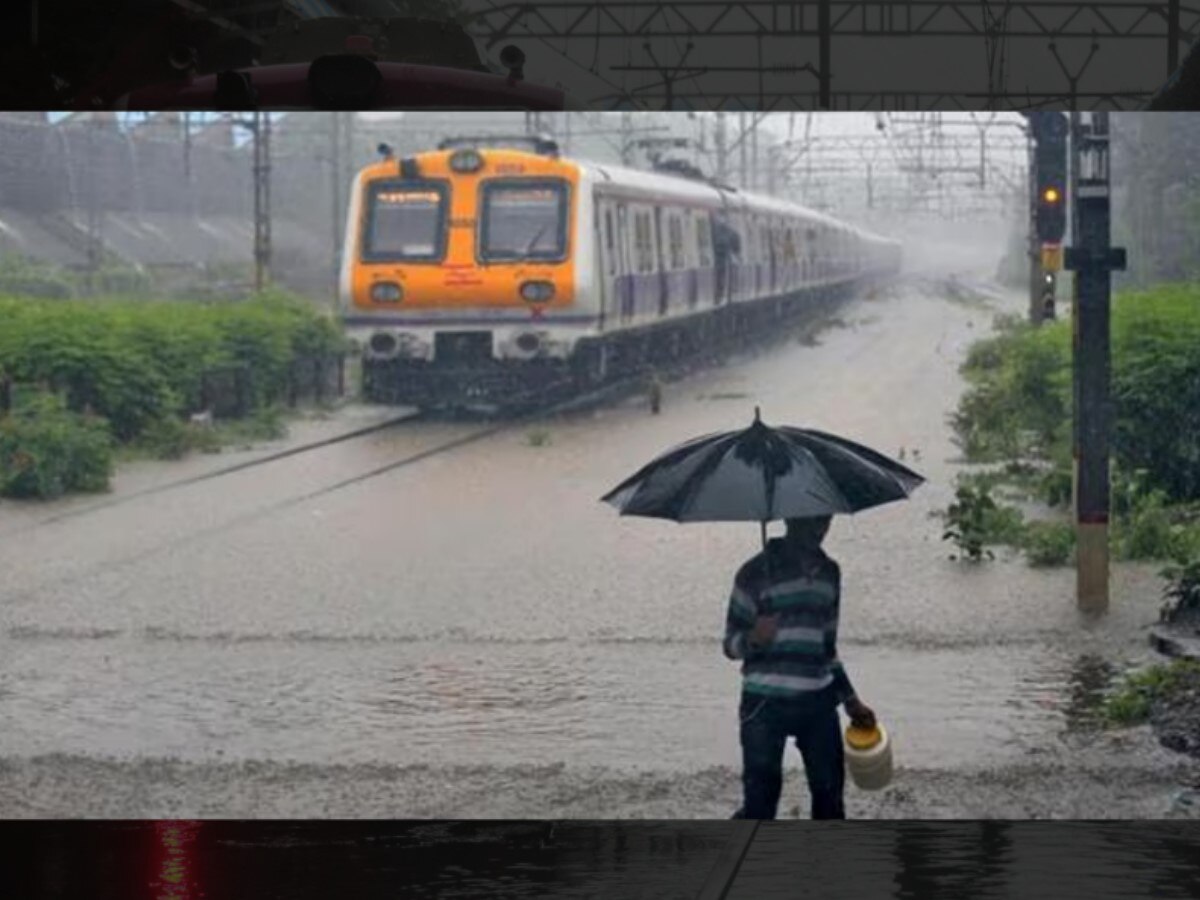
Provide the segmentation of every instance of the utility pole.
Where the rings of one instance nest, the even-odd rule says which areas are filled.
[[[759,121],[754,121],[751,136],[752,143],[751,148],[751,177],[750,190],[757,191],[760,186],[759,165],[760,167],[759,142]]]
[[[344,172],[342,157],[342,136],[343,112],[331,112],[331,192],[333,208],[332,212],[333,266],[333,294],[335,305],[340,280],[341,250],[345,214],[342,198],[342,183]]]
[[[270,277],[271,244],[270,213],[270,113],[256,111],[248,124],[253,133],[254,224],[255,238],[256,291],[261,292],[265,287]]]
[[[728,174],[727,138],[725,113],[718,111],[716,120],[714,140],[717,157],[717,176],[719,181],[723,183],[727,181]]]
[[[1125,249],[1111,247],[1109,113],[1071,113],[1071,119],[1073,242],[1067,253],[1067,268],[1075,272],[1073,293],[1075,494],[1077,530],[1077,606],[1086,613],[1105,613],[1109,604],[1109,559],[1108,532],[1110,505],[1109,458],[1111,419],[1110,382],[1111,363],[1110,328],[1111,272],[1125,269]]]
[[[739,161],[740,165],[739,174],[739,186],[743,191],[747,189],[748,181],[748,147],[745,139],[747,135],[747,118],[745,112],[740,112],[738,116],[739,138]]]
[[[631,165],[632,157],[632,146],[631,142],[632,130],[632,113],[628,111],[624,111],[620,113],[621,136],[620,141],[622,164],[627,167]]]
[[[103,247],[101,235],[102,217],[99,192],[100,181],[96,159],[101,158],[94,148],[96,132],[100,125],[99,121],[85,122],[88,136],[88,205],[87,231],[88,237],[86,292],[90,295],[96,292],[98,276],[103,254]]]

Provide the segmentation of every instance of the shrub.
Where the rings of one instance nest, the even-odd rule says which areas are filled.
[[[1070,558],[1075,545],[1075,530],[1070,524],[1057,522],[1031,522],[1026,527],[1022,542],[1023,549],[1030,564],[1036,566],[1056,566],[1065,564]]]
[[[35,259],[10,254],[0,258],[0,294],[56,299],[65,299],[75,295],[75,286],[70,276],[58,268]]]
[[[239,370],[246,374],[243,413],[269,406],[286,396],[291,368],[298,357],[337,357],[345,346],[335,321],[316,312],[310,304],[279,294],[267,294],[243,303],[192,303],[119,300],[49,302],[0,299],[0,371],[17,382],[45,383],[65,395],[69,409],[81,412],[90,408],[108,420],[115,436],[123,442],[131,442],[156,423],[161,423],[153,442],[169,444],[170,421],[202,406],[206,379],[215,372]]]
[[[988,544],[1015,544],[1019,542],[1022,531],[1023,516],[1015,507],[997,505],[987,486],[973,487],[968,484],[961,484],[956,491],[956,500],[942,515],[945,525],[943,540],[953,541],[962,555],[971,560],[976,561],[994,556],[987,548]]]
[[[1134,500],[1117,521],[1114,536],[1119,552],[1124,558],[1135,560],[1169,559],[1187,556],[1193,536],[1191,532],[1184,524],[1177,522],[1172,511],[1167,505],[1166,495],[1161,490],[1153,490]]]
[[[1200,662],[1189,660],[1180,660],[1164,665],[1157,665],[1127,676],[1117,690],[1107,697],[1102,705],[1103,716],[1111,725],[1128,726],[1144,723],[1150,716],[1156,703],[1166,699],[1200,675]]]
[[[1143,292],[1118,295],[1113,306],[1112,332],[1114,421],[1113,448],[1119,471],[1144,472],[1145,488],[1162,490],[1169,502],[1200,500],[1200,285],[1167,285]],[[1029,457],[1065,462],[1071,454],[1071,355],[1069,322],[1056,322],[1033,328],[1012,318],[997,320],[998,334],[972,346],[962,370],[969,385],[951,419],[959,443],[969,460],[990,461]],[[1064,473],[1048,486],[1055,499],[1067,498]]]
[[[1184,614],[1194,615],[1200,613],[1200,553],[1163,570],[1161,575],[1167,581],[1164,591],[1168,604],[1164,611],[1164,621],[1174,621]]]
[[[35,398],[18,410],[0,419],[0,494],[12,497],[54,498],[68,491],[102,491],[107,489],[112,469],[112,442],[104,420],[70,413],[61,397],[49,394]]]

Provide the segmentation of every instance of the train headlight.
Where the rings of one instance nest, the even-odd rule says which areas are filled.
[[[370,355],[376,358],[392,358],[399,352],[400,344],[395,334],[385,332],[377,332],[369,338],[368,345]]]
[[[403,296],[403,292],[399,284],[392,282],[378,282],[371,286],[370,296],[373,302],[384,303],[395,303],[400,301]]]
[[[554,294],[554,286],[551,282],[534,281],[529,282],[524,282],[520,287],[520,295],[526,301],[532,303],[541,303],[546,302],[553,298]]]
[[[537,353],[541,347],[542,341],[539,335],[534,333],[523,333],[516,338],[515,345],[522,353],[531,355]]]
[[[449,165],[452,171],[459,174],[469,174],[479,171],[483,165],[482,156],[472,148],[455,152],[449,159]]]

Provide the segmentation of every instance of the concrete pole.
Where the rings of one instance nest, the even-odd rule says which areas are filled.
[[[1085,120],[1080,113],[1071,113],[1071,198],[1073,205],[1073,244],[1068,253],[1068,266],[1075,274],[1073,291],[1075,494],[1077,529],[1077,606],[1081,612],[1103,615],[1109,608],[1109,526],[1110,498],[1109,465],[1111,421],[1110,376],[1110,323],[1111,271],[1125,268],[1124,250],[1110,246],[1109,114],[1098,111]]]

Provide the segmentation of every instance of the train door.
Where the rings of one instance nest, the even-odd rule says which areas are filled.
[[[616,259],[618,295],[621,321],[628,322],[633,316],[634,307],[633,280],[633,270],[630,262],[631,258],[629,247],[631,236],[628,211],[626,203],[618,203],[616,213]]]
[[[602,329],[605,317],[611,304],[618,296],[619,264],[614,211],[612,203],[605,200],[597,203],[596,246],[600,249],[598,279],[600,286],[601,301],[600,314]]]
[[[669,295],[669,285],[664,253],[663,224],[662,207],[655,205],[654,210],[654,240],[656,269],[658,273],[659,293],[659,314],[662,318],[667,314]]]

